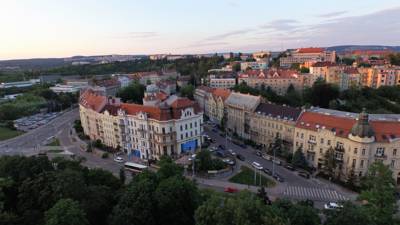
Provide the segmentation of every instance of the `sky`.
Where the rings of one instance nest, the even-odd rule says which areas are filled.
[[[333,1],[309,0],[154,0],[0,0],[0,59],[62,57],[78,55],[127,54],[158,54],[162,53],[181,54],[225,52],[250,52],[264,50],[276,51],[291,48],[316,46],[321,47],[349,44],[400,45],[400,0],[337,0]]]

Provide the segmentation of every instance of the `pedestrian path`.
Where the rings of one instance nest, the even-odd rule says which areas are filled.
[[[298,186],[291,186],[289,185],[284,192],[284,196],[293,198],[304,199],[308,199],[320,201],[342,201],[349,200],[347,197],[339,193],[335,190],[318,188],[314,188]]]

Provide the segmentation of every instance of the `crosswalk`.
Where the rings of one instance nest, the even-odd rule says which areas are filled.
[[[325,201],[343,201],[348,200],[348,198],[334,190],[329,189],[315,188],[306,187],[298,186],[288,186],[284,192],[284,195],[288,197],[296,198],[301,199],[307,199]]]

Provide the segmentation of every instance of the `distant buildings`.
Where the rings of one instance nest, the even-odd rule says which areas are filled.
[[[222,88],[226,89],[233,88],[236,84],[236,77],[231,73],[227,73],[229,74],[215,74],[209,75],[209,79],[208,82],[210,87],[213,88]]]
[[[51,90],[56,93],[76,93],[80,91],[80,88],[74,86],[68,85],[57,84],[57,85],[53,86],[55,87],[50,87],[50,91]]]
[[[280,70],[274,69],[259,71],[253,70],[249,70],[245,72],[239,74],[238,79],[238,83],[245,83],[249,86],[255,88],[260,88],[263,86],[266,88],[270,88],[278,94],[282,95],[286,93],[291,84],[294,88],[294,89],[298,91],[302,91],[304,87],[304,76],[295,70],[279,69]]]
[[[301,65],[303,64],[307,67],[309,67],[305,65],[307,65],[318,62],[335,62],[336,60],[336,52],[334,51],[329,51],[325,49],[321,48],[302,48],[290,51],[288,56],[280,58],[280,66],[283,67],[290,68],[293,64],[297,64]]]
[[[34,86],[32,85],[40,83],[40,79],[32,79],[28,81],[9,82],[5,83],[0,83],[0,88],[6,89],[7,88],[11,88],[13,87],[20,88]]]
[[[268,67],[268,62],[258,61],[254,62],[241,62],[240,65],[241,71],[245,71],[249,69],[252,70],[266,70]]]

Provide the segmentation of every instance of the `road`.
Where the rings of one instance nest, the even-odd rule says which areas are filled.
[[[315,201],[325,202],[330,201],[340,201],[348,199],[355,199],[356,194],[332,183],[315,178],[307,179],[299,176],[296,171],[291,171],[281,166],[275,165],[275,172],[285,179],[285,182],[281,183],[278,182],[278,193],[282,196],[294,199],[311,199]],[[217,133],[219,132],[213,132],[207,125],[204,130],[206,134],[216,141],[213,145],[217,145],[221,144],[223,145],[227,144],[227,149],[232,149],[233,151],[242,155],[246,158],[245,161],[249,166],[253,162],[258,162],[265,168],[269,168],[272,172],[273,165],[272,161],[266,160],[256,155],[255,150],[248,146],[246,149],[234,144]],[[267,176],[265,173],[263,175]]]
[[[74,120],[79,118],[78,108],[75,108],[60,115],[56,118],[48,122],[48,123],[28,132],[14,138],[0,142],[0,155],[32,155],[37,154],[37,147],[43,144],[48,138],[52,136],[56,136],[60,133],[63,128],[72,126]]]

